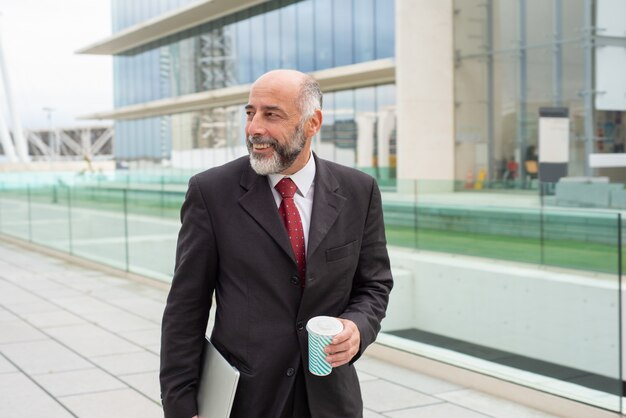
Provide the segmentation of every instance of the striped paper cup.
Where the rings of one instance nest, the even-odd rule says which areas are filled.
[[[327,355],[324,351],[325,347],[332,341],[333,337],[343,330],[343,324],[336,318],[325,316],[318,316],[308,320],[306,328],[308,332],[309,352],[309,371],[313,374],[319,376],[325,376],[330,374],[332,370],[331,365],[324,359]]]

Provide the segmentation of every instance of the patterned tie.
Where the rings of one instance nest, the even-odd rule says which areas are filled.
[[[283,198],[279,208],[279,212],[286,227],[295,256],[299,272],[301,287],[304,287],[305,281],[305,274],[306,262],[304,236],[301,219],[293,198],[297,188],[293,181],[289,178],[285,177],[276,184],[275,188]]]

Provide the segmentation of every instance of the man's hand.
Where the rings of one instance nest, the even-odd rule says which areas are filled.
[[[337,318],[343,323],[343,331],[336,335],[330,344],[326,347],[325,352],[328,354],[325,361],[329,362],[332,367],[338,367],[348,363],[358,352],[360,345],[360,333],[355,323],[347,319]]]

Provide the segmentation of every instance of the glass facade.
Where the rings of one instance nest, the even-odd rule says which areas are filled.
[[[268,2],[159,40],[114,58],[115,107],[119,107],[242,84],[250,83],[267,71],[278,68],[294,68],[307,72],[391,57],[394,53],[394,0],[351,1],[310,0],[300,1],[277,0]],[[245,153],[242,109],[230,107],[136,120],[116,120],[116,159],[152,164],[170,160],[174,167],[207,167]],[[315,144],[320,155],[350,166],[358,166],[385,180],[395,177],[395,119],[379,122],[380,113],[392,109],[395,103],[394,85],[325,93],[325,126]],[[133,10],[116,3],[114,17],[122,22],[117,24],[120,28],[130,22],[141,21],[157,9],[146,10],[139,18],[125,16]],[[357,158],[357,138],[360,134],[364,147],[362,159]],[[379,147],[386,152],[381,160],[377,153]],[[363,131],[359,134],[356,124],[359,118]]]
[[[156,41],[115,57],[115,106],[118,107],[252,82],[262,74],[275,68],[292,68],[307,72],[391,57],[394,55],[394,0],[369,0],[362,3],[353,1],[308,0],[300,1],[274,0]],[[125,14],[120,12],[114,18],[122,20]]]
[[[112,29],[114,33],[163,14],[167,12],[184,6],[197,0],[111,0],[112,24]]]
[[[160,117],[118,122],[118,136],[134,139],[117,144],[117,155],[122,146],[128,160],[145,160],[150,155],[156,155],[170,161],[174,168],[194,168],[199,170],[225,163],[236,157],[248,154],[245,145],[245,112],[243,104],[233,106],[212,108],[201,111],[181,113]],[[382,85],[324,93],[324,114],[323,127],[313,142],[313,148],[319,156],[349,166],[357,167],[377,177],[382,184],[391,183],[395,177],[395,84]]]
[[[626,134],[623,123],[626,114],[622,109],[606,110],[594,109],[587,97],[593,93],[593,45],[597,44],[601,31],[596,32],[589,30],[597,3],[583,0],[562,1],[518,0],[485,1],[479,0],[456,0],[454,21],[456,62],[455,67],[455,144],[456,178],[463,179],[469,172],[475,177],[482,171],[492,180],[528,179],[531,173],[527,172],[524,163],[538,147],[539,125],[539,109],[543,107],[564,107],[568,109],[570,122],[569,162],[567,169],[568,176],[609,175],[606,170],[588,168],[587,157],[591,153],[622,152]],[[622,174],[610,178],[614,181],[625,181],[626,177]]]

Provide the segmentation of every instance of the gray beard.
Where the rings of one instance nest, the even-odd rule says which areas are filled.
[[[250,156],[250,162],[251,166],[256,173],[260,175],[276,174],[284,171],[290,167],[301,153],[306,143],[306,139],[304,136],[302,127],[298,125],[290,141],[284,145],[280,145],[273,137],[248,137],[246,143]],[[258,144],[260,143],[264,144],[266,143],[271,145],[274,151],[270,157],[263,157],[253,154],[252,148],[253,144]]]

